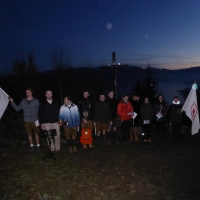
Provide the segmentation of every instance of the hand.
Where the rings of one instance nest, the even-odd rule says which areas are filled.
[[[10,97],[8,97],[9,101],[12,103],[15,101]]]
[[[83,123],[88,123],[88,121],[87,120],[83,118]]]
[[[41,129],[44,130],[45,128],[44,124],[41,124]]]

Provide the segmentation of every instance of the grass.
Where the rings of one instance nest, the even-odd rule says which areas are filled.
[[[114,145],[108,147],[104,146],[84,150],[79,146],[79,154],[69,154],[65,145],[64,139],[62,142],[62,153],[55,156],[57,160],[50,159],[42,160],[48,148],[42,145],[42,155],[35,154],[31,155],[26,153],[28,145],[25,133],[19,132],[9,135],[3,134],[0,144],[0,157],[1,161],[0,168],[0,199],[19,200],[89,200],[151,200],[191,200],[199,199],[200,195],[200,185],[199,181],[200,173],[200,150],[199,143],[200,139],[199,135],[191,136],[187,132],[183,134],[183,140],[182,144],[172,144],[170,132],[167,143],[163,144],[152,137],[153,142],[151,144],[139,143]]]

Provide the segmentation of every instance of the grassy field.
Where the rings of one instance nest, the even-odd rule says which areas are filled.
[[[189,129],[185,129],[183,135],[183,143],[173,145],[170,132],[168,138],[165,144],[156,140],[153,134],[152,139],[153,142],[148,144],[141,142],[130,144],[123,144],[108,146],[102,146],[91,149],[82,150],[81,146],[79,146],[79,153],[75,154],[69,154],[63,138],[62,141],[62,153],[55,155],[57,160],[50,159],[42,160],[47,150],[47,146],[42,146],[42,154],[27,154],[28,146],[26,135],[21,129],[17,131],[13,130],[8,134],[5,133],[5,127],[1,127],[0,154],[0,199],[19,200],[84,200],[88,199],[95,200],[165,200],[169,199],[176,200],[193,200],[200,199],[200,138],[199,134],[192,136],[188,133]]]

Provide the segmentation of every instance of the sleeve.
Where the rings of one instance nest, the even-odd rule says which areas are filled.
[[[44,109],[43,104],[40,104],[39,109],[39,120],[40,124],[43,124],[43,117]]]
[[[77,105],[78,110],[80,118],[82,119],[83,118],[82,113],[82,109],[81,100],[80,100]]]
[[[121,109],[121,104],[119,102],[117,110],[120,117],[121,116],[127,116],[127,113],[123,113]]]
[[[96,102],[94,105],[94,111],[93,120],[95,123],[96,119]]]
[[[59,112],[59,119],[57,120],[61,121],[60,120],[64,121],[63,110],[62,106],[61,105]]]
[[[154,115],[154,108],[155,107],[151,106],[151,119],[150,119],[151,121]]]
[[[107,108],[108,118],[110,122],[112,120],[110,108],[107,102]]]
[[[80,116],[78,106],[76,106],[77,118],[77,122],[79,126],[80,124]]]
[[[18,106],[13,102],[11,104],[13,108],[17,111],[21,111],[19,110],[23,109],[23,99]]]
[[[144,110],[142,105],[140,108],[140,114],[143,121],[144,118]]]

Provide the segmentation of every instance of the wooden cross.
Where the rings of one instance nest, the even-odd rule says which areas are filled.
[[[114,88],[115,97],[117,100],[117,70],[120,68],[127,68],[128,66],[127,64],[123,65],[120,65],[120,63],[117,64],[116,61],[116,55],[114,51],[112,54],[112,64],[110,64],[107,66],[102,66],[99,68],[104,69],[111,69],[113,70],[113,74]]]

